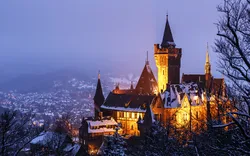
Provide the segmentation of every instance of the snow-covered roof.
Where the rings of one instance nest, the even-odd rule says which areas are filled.
[[[115,132],[115,129],[113,128],[105,128],[107,127],[96,129],[91,129],[89,126],[88,131],[88,133],[100,133],[111,132]]]
[[[110,119],[98,120],[87,120],[87,123],[91,126],[100,126],[113,125],[117,125],[117,122],[111,117]]]
[[[86,123],[87,121],[88,127],[88,133],[100,133],[111,132],[115,132],[115,130],[114,126],[118,126],[118,123],[111,117],[107,117],[105,118],[96,120],[94,119],[85,119]],[[108,126],[112,126],[113,127],[108,127]],[[121,130],[120,128],[119,130]]]
[[[70,155],[73,156],[77,155],[78,151],[80,150],[81,146],[80,144],[67,144],[65,148],[64,149],[65,152],[69,152]]]
[[[38,137],[35,138],[29,143],[33,144],[42,143],[43,145],[43,142],[47,136],[53,135],[48,132],[43,132],[41,133],[40,133]]]
[[[64,134],[59,134],[55,132],[46,131],[48,132],[43,132],[39,134],[39,136],[33,139],[30,143],[33,144],[46,145],[51,143],[52,140],[55,144],[58,139],[58,142],[62,142],[63,144],[64,139],[65,141],[66,135]]]
[[[191,105],[195,106],[196,105],[200,105],[204,99],[203,95],[203,91],[196,83],[190,82],[192,83],[175,84],[169,85],[168,89],[165,92],[165,97],[164,95],[165,100],[164,107],[167,108],[173,108],[180,107],[181,105],[181,103],[186,95]]]
[[[123,107],[110,107],[102,105],[101,108],[105,109],[114,110],[120,111],[133,112],[144,112],[145,114],[146,110],[145,109],[140,107],[138,108],[131,108],[127,107],[129,108]]]
[[[145,112],[146,110],[146,105],[150,105],[153,101],[155,97],[155,95],[131,94],[116,94],[112,92],[110,92],[104,103],[101,107],[101,108],[111,110],[125,111],[134,112]]]

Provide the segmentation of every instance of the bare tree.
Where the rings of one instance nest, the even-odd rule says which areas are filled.
[[[228,113],[233,119],[236,124],[242,128],[241,121],[249,122],[250,112],[250,0],[225,0],[223,6],[218,6],[218,11],[222,13],[221,19],[217,22],[218,31],[217,35],[219,36],[215,43],[215,50],[218,55],[219,53],[220,60],[219,62],[220,72],[226,76],[229,81],[229,89],[228,93],[234,98],[230,99],[233,101],[237,101],[236,108],[237,106],[237,112]],[[243,132],[246,138],[250,139],[250,137],[246,130],[242,129],[242,133]],[[239,119],[234,116],[236,115],[241,118]]]
[[[221,15],[219,22],[217,24],[218,32],[217,34],[219,38],[215,40],[215,51],[219,57],[219,71],[224,75],[225,75],[228,81],[228,89],[227,94],[230,99],[231,103],[236,109],[232,111],[227,113],[227,115],[232,118],[232,122],[219,126],[220,127],[225,127],[234,124],[238,127],[234,130],[238,132],[238,133],[233,133],[233,138],[237,137],[237,143],[243,146],[247,144],[248,146],[250,143],[250,90],[250,0],[224,0],[224,4],[219,6],[217,8]],[[250,152],[243,149],[239,147],[234,147],[233,150],[238,150],[246,154],[250,154]],[[241,135],[237,135],[240,133],[241,131]]]
[[[40,133],[41,129],[42,128],[36,128],[36,127],[32,125],[31,120],[34,116],[30,114],[25,114],[19,113],[15,111],[7,111],[0,115],[0,155],[17,155],[26,145],[30,143],[30,141]]]
[[[71,118],[71,115],[68,113],[64,115],[62,115],[62,117],[56,119],[53,130],[54,131],[58,133],[63,133],[69,135],[71,137],[73,132],[72,131],[72,126],[70,122]]]

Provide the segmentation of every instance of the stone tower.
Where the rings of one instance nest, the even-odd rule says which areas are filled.
[[[180,71],[181,61],[182,49],[180,48],[175,48],[176,45],[175,45],[174,41],[170,27],[168,20],[168,16],[167,14],[165,29],[161,46],[158,45],[160,44],[155,44],[154,47],[154,55],[156,63],[156,65],[158,69],[158,88],[159,92],[165,91],[166,90],[166,86],[168,83],[177,84],[179,83],[180,79]]]

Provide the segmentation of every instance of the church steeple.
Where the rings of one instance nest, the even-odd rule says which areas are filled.
[[[175,45],[171,30],[168,19],[168,14],[166,17],[166,21],[164,33],[161,45],[161,47],[166,48],[170,47],[171,46],[175,47]]]
[[[211,66],[209,56],[209,47],[207,42],[206,58],[205,67],[205,76],[206,84],[205,85],[207,86],[205,86],[208,90],[210,88],[212,79],[211,68]]]
[[[98,73],[98,78],[96,90],[94,98],[93,97],[94,103],[95,113],[95,117],[98,117],[99,115],[101,105],[103,104],[105,99],[103,93],[101,84],[100,75],[100,70]]]
[[[211,66],[209,56],[209,49],[208,44],[207,42],[207,47],[206,56],[205,69],[205,74],[211,74]]]

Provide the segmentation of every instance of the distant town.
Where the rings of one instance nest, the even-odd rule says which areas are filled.
[[[72,117],[71,120],[73,127],[79,129],[81,121],[83,117],[89,117],[94,115],[93,97],[96,89],[97,73],[96,76],[91,79],[85,81],[72,78],[65,82],[58,80],[53,81],[53,86],[46,92],[33,92],[21,93],[17,90],[4,92],[0,90],[0,99],[1,107],[19,111],[24,113],[31,112],[35,114],[33,121],[33,123],[42,127],[46,122],[52,124],[56,118],[60,117],[64,114],[70,113]],[[105,75],[103,76],[104,80],[103,89],[105,95],[107,95],[114,87],[118,82],[125,88],[130,86],[131,81],[128,79],[133,77],[131,75],[127,78],[116,78],[107,76],[105,81]]]

